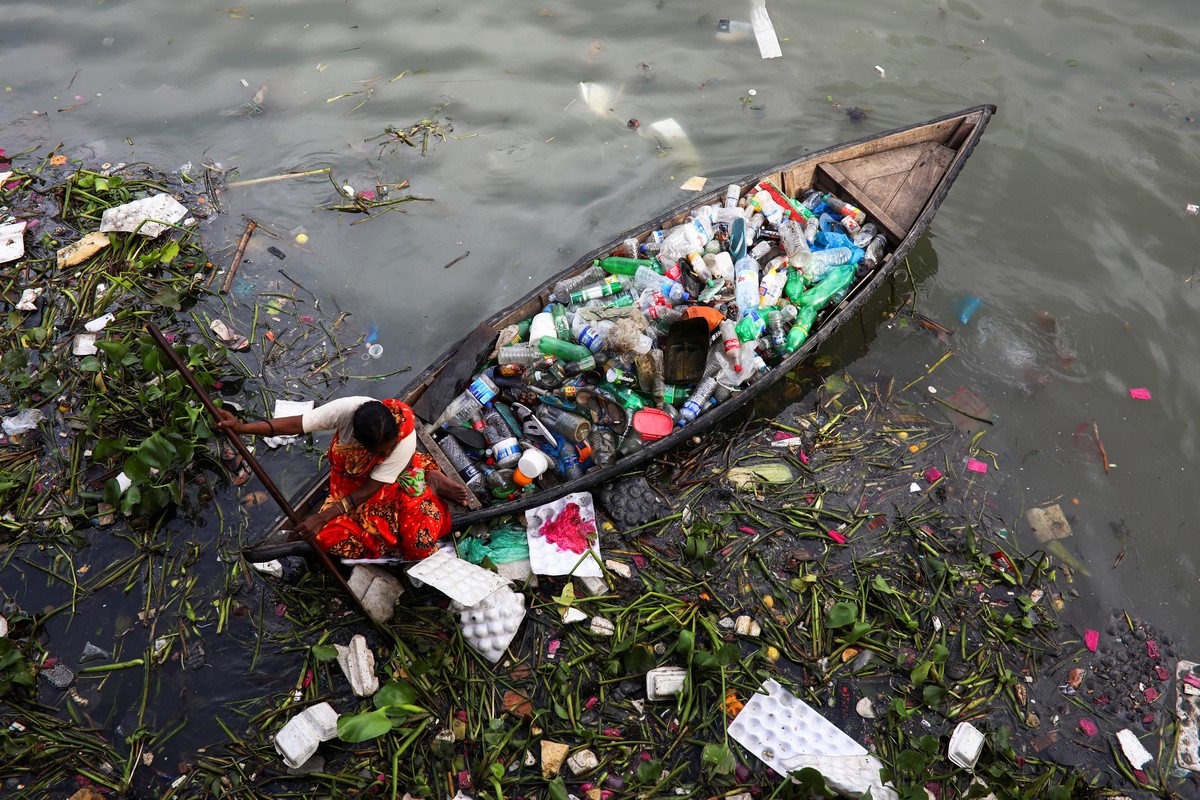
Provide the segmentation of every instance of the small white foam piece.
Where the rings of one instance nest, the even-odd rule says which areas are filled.
[[[293,401],[282,399],[277,399],[274,408],[273,419],[282,417],[295,416],[300,416],[314,408],[314,401]],[[299,435],[282,435],[263,438],[264,444],[273,449],[293,443],[299,439]],[[214,319],[214,324],[219,321]]]
[[[558,517],[569,504],[573,503],[579,506],[580,518],[595,525],[596,519],[593,500],[590,492],[570,493],[559,500],[525,511],[527,538],[530,550],[530,560],[532,571],[540,575],[573,575],[579,577],[601,577],[603,573],[598,534],[598,529],[591,546],[591,555],[563,550],[540,534],[540,530],[545,523]]]
[[[257,571],[263,574],[276,578],[282,578],[284,570],[282,562],[277,559],[264,562],[256,562],[252,563],[252,567]]]
[[[1187,693],[1185,688],[1194,688],[1182,681],[1187,676],[1197,677],[1197,663],[1188,660],[1180,659],[1176,667],[1177,686],[1176,699],[1176,710],[1179,720],[1179,732],[1175,753],[1176,764],[1182,769],[1200,772],[1200,714],[1196,713],[1195,698]]]
[[[498,662],[517,632],[526,613],[524,596],[505,584],[478,603],[468,607],[456,602],[451,607],[460,614],[460,630],[470,646],[479,653],[493,663]]]
[[[348,585],[366,612],[376,621],[386,624],[394,615],[395,603],[404,590],[398,578],[394,575],[376,566],[361,564],[357,564],[353,568],[348,579]]]
[[[37,301],[44,291],[44,287],[25,288],[16,306],[16,310],[33,312],[37,310]]]
[[[13,173],[10,169],[6,171],[0,171],[0,182],[6,181],[12,177]]]
[[[467,607],[475,606],[504,586],[508,586],[508,581],[497,574],[459,558],[455,554],[440,550],[409,568],[409,576],[433,587],[461,605]]]
[[[1129,729],[1123,729],[1115,735],[1125,756],[1134,769],[1140,769],[1147,763],[1153,760],[1153,756],[1148,752],[1134,733]]]
[[[24,256],[25,250],[23,234],[27,224],[26,220],[18,222],[0,225],[0,263],[6,263],[19,259]]]
[[[338,714],[327,701],[306,709],[295,716],[275,735],[274,744],[286,764],[293,769],[298,768],[314,755],[320,743],[333,738],[337,735],[337,724]]]
[[[948,747],[948,757],[950,761],[958,766],[968,770],[973,770],[981,752],[984,741],[984,736],[980,731],[968,722],[961,722],[956,727],[951,737]]]
[[[563,615],[563,624],[573,624],[584,621],[589,619],[588,615],[584,612],[573,607],[568,609]]]
[[[120,231],[125,232],[136,232],[151,238],[156,237],[185,218],[188,212],[187,208],[167,194],[161,193],[103,211],[100,232]]]
[[[97,334],[91,333],[78,334],[73,338],[72,351],[74,355],[80,356],[95,355],[98,351],[96,344]]]
[[[782,54],[777,36],[766,8],[765,0],[751,0],[751,24],[760,50],[760,54],[763,59],[781,57]]]
[[[857,742],[823,717],[806,703],[793,695],[774,680],[766,680],[763,685],[766,694],[755,693],[729,726],[728,733],[743,747],[777,772],[784,775],[806,767],[818,768],[832,789],[849,797],[859,797],[869,789],[877,800],[897,798],[896,793],[880,784],[878,777],[882,764]]]
[[[116,318],[112,313],[106,313],[101,316],[85,323],[84,327],[87,332],[93,333],[97,333],[101,331],[111,322]]]
[[[348,646],[335,645],[338,654],[337,660],[355,695],[361,697],[373,696],[379,689],[379,681],[376,674],[374,654],[367,645],[365,637],[358,634],[352,637]]]
[[[120,490],[122,494],[132,486],[132,480],[123,470],[115,476]]]
[[[666,666],[653,669],[646,673],[646,685],[647,699],[651,701],[659,701],[680,694],[683,689],[687,676],[687,670],[681,667]]]

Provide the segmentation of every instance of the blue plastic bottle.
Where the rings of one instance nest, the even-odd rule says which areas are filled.
[[[961,306],[960,315],[960,322],[964,325],[968,323],[973,315],[981,304],[981,300],[978,296],[969,295],[964,298]]]

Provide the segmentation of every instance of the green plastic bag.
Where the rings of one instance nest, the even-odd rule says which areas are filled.
[[[494,564],[511,563],[529,559],[529,550],[526,529],[513,527],[504,527],[491,532],[488,543],[486,543],[475,537],[467,537],[458,544],[459,555],[470,563],[479,564],[487,557]]]

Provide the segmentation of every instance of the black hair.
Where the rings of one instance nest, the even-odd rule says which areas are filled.
[[[362,404],[353,412],[352,427],[355,439],[369,450],[374,450],[397,439],[400,432],[393,413],[381,402],[371,401]]]

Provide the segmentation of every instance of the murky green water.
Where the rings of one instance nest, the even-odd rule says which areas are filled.
[[[763,61],[752,41],[718,40],[714,25],[720,17],[748,19],[748,4],[690,3],[499,5],[367,2],[249,2],[237,10],[211,4],[92,2],[0,4],[0,148],[64,145],[71,155],[109,162],[142,160],[169,168],[210,158],[245,179],[329,166],[336,181],[358,187],[409,180],[412,193],[433,199],[365,223],[316,208],[337,199],[323,178],[272,183],[226,191],[227,228],[211,231],[232,249],[243,213],[283,233],[289,274],[380,330],[381,371],[423,365],[466,329],[616,233],[683,199],[678,185],[695,174],[718,183],[827,145],[983,102],[996,103],[998,114],[911,262],[920,283],[918,310],[954,330],[947,342],[882,326],[860,347],[851,332],[834,349],[857,369],[916,377],[951,347],[956,353],[925,381],[945,397],[965,385],[986,400],[997,421],[986,440],[1008,485],[998,511],[1015,521],[1026,507],[1057,501],[1070,514],[1075,536],[1066,543],[1093,573],[1076,585],[1092,603],[1077,604],[1078,623],[1098,627],[1107,606],[1120,605],[1200,643],[1200,620],[1190,612],[1199,584],[1196,408],[1200,407],[1196,317],[1200,299],[1195,249],[1200,223],[1184,206],[1200,200],[1194,160],[1200,110],[1196,79],[1200,19],[1188,2],[1100,2],[770,4],[784,57]],[[448,140],[392,152],[365,140],[391,125],[406,127],[427,118],[453,126]],[[670,117],[686,132],[690,145],[661,153],[649,124]],[[1071,434],[1094,420],[1112,465],[1107,474]],[[275,275],[266,238],[253,240],[246,276]],[[969,293],[983,302],[968,324],[958,322],[958,304]],[[580,81],[609,96],[593,110],[581,97]],[[1035,324],[1041,311],[1057,320],[1057,340]],[[870,111],[857,125],[843,111],[854,105]],[[244,105],[265,85],[261,114]],[[289,242],[301,228],[310,236],[305,250]],[[1132,534],[1124,545],[1112,526],[1121,520]],[[1150,389],[1150,402],[1130,399],[1136,386]],[[376,385],[380,394],[400,388],[399,378]]]

